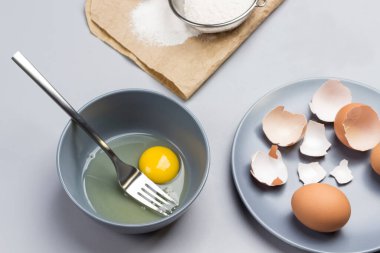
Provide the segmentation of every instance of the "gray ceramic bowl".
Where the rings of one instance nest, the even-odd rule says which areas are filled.
[[[209,171],[209,146],[204,132],[199,123],[189,111],[175,101],[156,93],[148,91],[133,89],[112,92],[99,97],[86,104],[80,111],[81,115],[93,126],[105,140],[121,134],[137,132],[157,133],[174,143],[183,153],[188,165],[189,186],[183,201],[179,208],[171,215],[150,223],[140,224],[124,224],[111,221],[99,216],[90,206],[85,194],[83,184],[83,171],[86,160],[91,152],[96,148],[96,144],[78,127],[71,122],[65,127],[58,145],[57,158],[58,173],[62,184],[66,192],[75,204],[88,215],[98,221],[116,230],[126,233],[145,233],[159,229],[178,219],[188,208],[198,195],[204,186]]]

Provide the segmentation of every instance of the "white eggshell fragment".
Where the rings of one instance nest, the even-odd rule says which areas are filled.
[[[336,115],[341,108],[346,105],[352,102],[352,98],[351,91],[338,80],[328,80],[319,88],[313,96],[311,103],[309,105],[312,112],[321,120],[325,122],[334,122]]]
[[[282,159],[281,154],[276,145],[273,145],[269,153],[269,154],[259,151],[254,154],[252,158],[251,165],[251,171],[252,176],[260,182],[269,186],[277,186],[286,183],[288,176],[288,172],[286,167]],[[276,157],[272,157],[274,153]]]
[[[330,173],[330,175],[334,177],[339,184],[346,184],[352,181],[353,180],[353,176],[351,171],[348,167],[348,161],[344,159],[345,160],[342,160],[338,166],[333,169]]]
[[[327,173],[326,172],[321,165],[317,162],[313,162],[308,164],[300,163],[299,162],[298,171],[299,178],[304,184],[305,185],[313,183],[317,183],[324,179],[325,178]]]
[[[327,140],[325,131],[325,127],[324,124],[319,123],[312,120],[310,120],[307,126],[303,142],[301,146],[300,147],[300,152],[305,155],[313,157],[321,157],[327,154],[327,150],[331,147],[331,143]]]
[[[266,136],[272,143],[280,146],[285,147],[292,145],[296,143],[303,137],[307,121],[305,116],[301,114],[294,114],[290,112],[284,110],[284,106],[278,106],[266,115],[263,120],[263,130]]]

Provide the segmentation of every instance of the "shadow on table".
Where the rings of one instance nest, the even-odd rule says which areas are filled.
[[[146,234],[136,235],[129,235],[123,234],[113,231],[90,218],[77,207],[70,200],[61,188],[57,193],[53,207],[52,214],[57,226],[60,227],[61,236],[64,241],[72,242],[72,243],[89,252],[97,253],[112,252],[146,252],[146,249],[154,249],[154,247],[160,247],[160,243],[168,242],[164,238],[171,234],[175,233],[175,226],[180,220],[174,222],[168,226],[160,230]]]

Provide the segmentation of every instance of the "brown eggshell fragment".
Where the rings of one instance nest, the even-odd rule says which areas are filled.
[[[345,146],[350,147],[348,142],[345,136],[345,131],[344,126],[343,124],[347,117],[348,112],[352,109],[356,107],[362,106],[362,104],[356,103],[353,103],[349,104],[340,109],[336,116],[334,123],[334,127],[335,133],[337,137]]]
[[[351,207],[349,201],[344,193],[340,190],[328,184],[316,183],[303,186],[294,192],[291,201],[292,210],[297,219],[308,228],[318,232],[333,232],[342,228],[349,220],[351,213]]]
[[[321,120],[325,122],[333,122],[339,110],[344,106],[351,103],[352,99],[351,91],[338,80],[327,80],[315,93],[310,104],[309,105],[312,112]]]
[[[298,142],[303,136],[305,132],[306,128],[307,121],[305,116],[301,114],[294,114],[285,110],[284,111],[284,106],[278,106],[266,115],[263,120],[263,130],[267,138],[274,144],[284,147],[290,146]]]
[[[380,143],[372,150],[370,159],[371,163],[371,165],[373,169],[376,173],[380,175]]]
[[[269,156],[275,159],[278,159],[277,153],[278,149],[278,146],[276,145],[272,145],[270,150],[269,152]]]
[[[380,121],[376,112],[369,106],[357,103],[353,103],[343,107],[338,113],[335,120],[334,124],[334,128],[336,135],[341,142],[348,147],[360,151],[366,151],[371,149],[375,147],[380,141]]]

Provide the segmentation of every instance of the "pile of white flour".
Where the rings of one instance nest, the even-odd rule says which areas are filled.
[[[249,9],[252,5],[254,1],[252,0],[184,0],[184,13],[186,18],[191,21],[204,24],[216,24],[226,22],[231,20],[239,16]]]
[[[168,0],[141,0],[140,4],[132,11],[132,25],[133,30],[139,39],[151,45],[158,46],[170,46],[184,43],[187,39],[193,36],[197,36],[199,33],[189,27],[174,14],[170,8]]]

